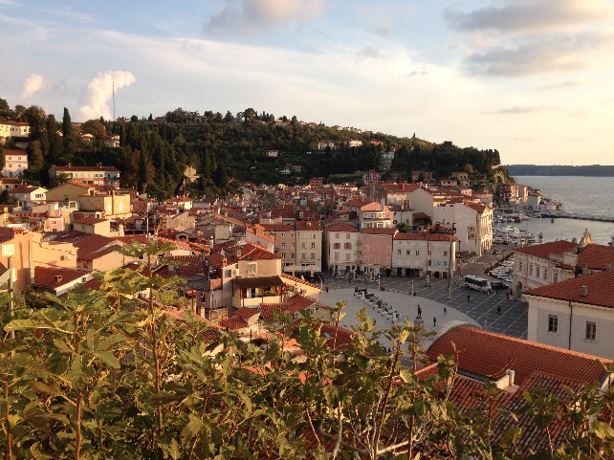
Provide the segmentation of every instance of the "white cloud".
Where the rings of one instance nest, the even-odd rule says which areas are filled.
[[[122,88],[132,85],[136,80],[133,74],[127,71],[107,71],[98,74],[88,83],[83,100],[83,104],[80,109],[81,119],[86,120],[96,118],[101,116],[106,119],[112,118],[112,113],[108,103],[113,95],[113,88],[117,91]]]
[[[512,77],[576,71],[594,64],[610,62],[614,43],[610,22],[614,16],[611,0],[505,0],[471,11],[446,10],[444,14],[449,24],[464,34],[466,50],[464,62],[466,69],[473,74]]]
[[[212,35],[223,36],[234,34],[249,34],[261,29],[278,25],[292,20],[305,21],[321,13],[324,8],[324,0],[239,0],[239,2],[227,6],[208,20],[204,27],[204,31]]]
[[[45,83],[44,77],[41,74],[33,73],[28,76],[22,85],[19,98],[23,101],[27,101],[35,94],[40,91]]]

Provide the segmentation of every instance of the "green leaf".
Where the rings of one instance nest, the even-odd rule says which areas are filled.
[[[96,353],[95,352],[95,356],[106,365],[114,369],[120,369],[120,361],[114,356],[112,352],[108,351],[101,351]]]
[[[52,395],[62,395],[63,393],[59,386],[55,383],[47,384],[40,382],[33,381],[29,384],[31,388],[35,391]]]
[[[404,383],[410,383],[412,380],[412,376],[411,372],[407,369],[403,368],[405,369],[401,369],[400,374],[400,376]]]

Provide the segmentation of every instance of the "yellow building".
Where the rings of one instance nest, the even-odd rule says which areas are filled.
[[[90,191],[90,194],[77,197],[78,206],[80,211],[89,212],[95,212],[100,213],[101,217],[110,218],[126,218],[131,216],[131,209],[130,194],[126,193],[117,193],[103,194]]]

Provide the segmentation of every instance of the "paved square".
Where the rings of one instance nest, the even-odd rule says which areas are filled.
[[[382,277],[381,284],[385,291],[380,291],[377,281],[363,279],[353,280],[350,284],[347,279],[336,279],[325,276],[323,285],[329,289],[328,293],[323,291],[320,297],[323,303],[332,304],[343,299],[350,304],[351,299],[355,299],[353,292],[354,287],[367,288],[381,299],[390,298],[390,303],[396,307],[399,313],[409,315],[410,319],[415,319],[418,302],[428,308],[423,308],[423,316],[426,326],[432,326],[433,316],[437,318],[438,323],[444,319],[442,310],[444,304],[448,306],[448,315],[452,318],[460,320],[464,318],[491,331],[522,338],[527,338],[528,310],[526,303],[507,298],[505,289],[489,294],[467,289],[462,286],[462,278],[455,278],[450,298],[448,294],[448,281],[444,279],[432,279],[429,288],[424,278],[393,277]],[[389,294],[399,293],[409,295],[413,287],[416,297],[399,297],[393,301]],[[377,310],[371,308],[371,316],[379,322],[386,320]],[[348,316],[359,308],[353,304],[348,310]],[[452,312],[452,308],[459,313]]]

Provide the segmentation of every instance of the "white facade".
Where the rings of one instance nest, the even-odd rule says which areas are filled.
[[[614,311],[610,308],[528,295],[526,297],[529,305],[528,316],[528,339],[550,345],[604,357],[614,359]]]
[[[30,127],[27,123],[5,121],[0,123],[0,138],[19,137],[29,137],[30,133]]]
[[[492,248],[493,240],[493,231],[492,227],[493,217],[492,209],[485,207],[480,211],[464,203],[443,203],[433,208],[432,217],[432,222],[455,228],[455,234],[459,241],[461,252],[465,252],[474,253],[479,256]]]
[[[4,149],[4,155],[5,165],[2,171],[2,175],[9,178],[22,176],[23,172],[28,169],[28,159],[27,152],[19,150]]]
[[[327,253],[329,266],[336,272],[355,271],[358,263],[358,232],[355,230],[351,231],[345,230],[333,231],[327,231],[328,240],[327,243],[328,251]]]
[[[296,228],[296,271],[318,273],[322,271],[322,230],[318,228],[311,229],[305,228]],[[306,224],[303,222],[298,222],[297,224]]]
[[[403,234],[397,234],[393,240],[392,255],[392,264],[393,272],[400,276],[413,274],[421,276],[429,274],[439,277],[447,277],[450,270],[453,274],[455,269],[456,249],[456,243],[447,240],[441,241],[432,241],[425,239],[418,238],[414,239],[407,239],[403,238]]]

